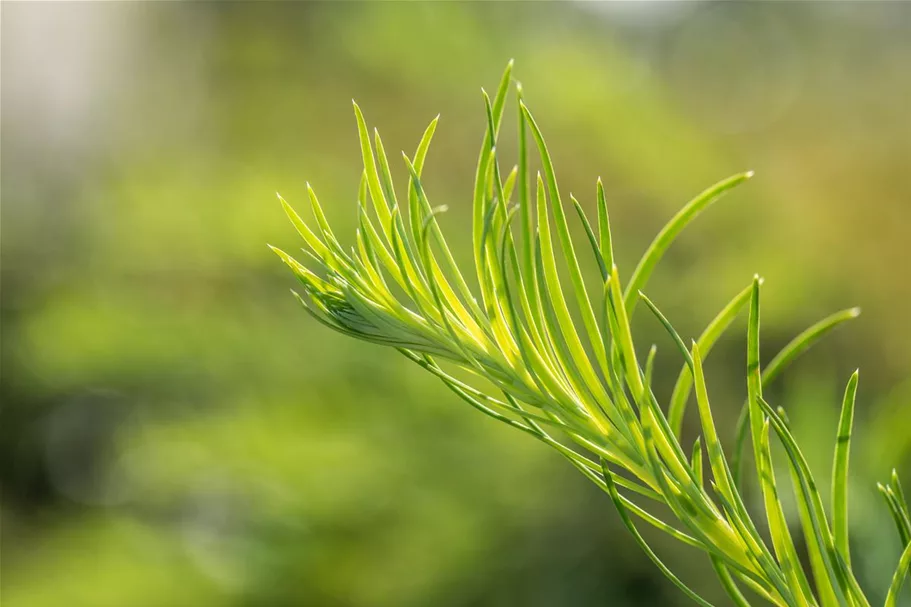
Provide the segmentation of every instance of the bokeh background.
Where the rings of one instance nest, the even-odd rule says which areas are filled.
[[[562,187],[593,208],[595,178],[605,179],[619,261],[626,274],[664,221],[691,196],[727,174],[753,168],[757,175],[682,234],[652,280],[649,293],[690,338],[758,271],[764,276],[763,353],[767,360],[798,331],[832,311],[859,304],[865,312],[802,358],[770,392],[782,404],[825,487],[840,395],[853,368],[862,368],[851,479],[855,559],[863,581],[875,598],[890,578],[900,547],[873,486],[896,466],[911,484],[911,3],[271,3],[2,3],[2,360],[0,440],[3,605],[10,607],[292,605],[327,607],[686,604],[624,532],[609,500],[555,453],[474,411],[397,353],[331,333],[305,316],[287,290],[295,281],[265,243],[295,250],[297,238],[275,200],[274,191],[305,209],[305,180],[312,182],[339,234],[352,234],[360,159],[350,99],[355,97],[392,152],[413,149],[430,118],[443,113],[424,175],[433,204],[449,204],[446,227],[463,258],[468,252],[471,180],[485,121],[480,86],[493,90],[509,57],[551,146]],[[717,419],[728,437],[744,394],[745,320],[740,319],[707,362]],[[706,558],[645,529],[666,561],[699,591],[726,605]],[[657,322],[641,313],[634,328],[641,344],[658,343],[658,396],[667,395],[681,363]]]

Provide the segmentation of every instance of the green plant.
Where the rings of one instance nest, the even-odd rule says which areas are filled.
[[[716,316],[700,337],[688,346],[658,308],[642,293],[655,266],[681,230],[716,199],[751,176],[748,172],[725,179],[694,198],[664,227],[647,250],[623,288],[613,257],[610,224],[602,184],[597,182],[597,234],[576,199],[570,196],[601,273],[596,296],[591,298],[577,258],[552,163],[538,125],[522,101],[522,86],[517,84],[519,163],[503,178],[496,151],[499,128],[511,81],[511,63],[492,102],[485,92],[487,127],[480,153],[473,194],[473,253],[479,297],[474,295],[445,241],[436,216],[445,209],[430,206],[421,181],[422,168],[437,122],[431,121],[412,159],[403,154],[410,175],[407,196],[399,202],[378,132],[371,143],[361,111],[354,105],[365,169],[360,183],[356,245],[348,252],[336,239],[311,188],[307,188],[318,230],[312,231],[283,199],[283,207],[305,242],[317,274],[279,249],[272,249],[295,271],[305,295],[295,294],[314,319],[341,333],[394,348],[439,378],[461,398],[483,412],[553,447],[610,496],[626,526],[659,569],[697,603],[708,604],[666,567],[637,531],[634,516],[707,554],[725,590],[737,605],[748,605],[742,586],[776,605],[870,605],[852,572],[848,541],[847,474],[857,372],[847,384],[835,447],[830,517],[811,472],[790,431],[786,414],[763,399],[762,390],[787,364],[828,331],[859,312],[854,308],[832,315],[795,338],[761,371],[759,358],[760,280],[758,276]],[[748,396],[730,465],[717,436],[703,373],[703,359],[739,312],[749,306],[747,373]],[[629,324],[640,301],[654,314],[673,339],[684,361],[666,414],[651,391],[654,345],[641,365]],[[770,443],[772,429],[785,450],[809,558],[807,571],[801,563],[779,499]],[[885,602],[894,606],[911,559],[911,517],[896,474],[888,487],[881,487],[905,547]],[[749,435],[767,520],[755,523],[742,499],[741,455]],[[683,413],[694,386],[702,434],[686,453],[679,442]],[[574,321],[557,266],[558,255],[565,262],[582,330]],[[533,196],[529,181],[528,132],[541,158]],[[659,519],[643,505],[651,502],[666,505],[677,519],[673,524]],[[481,390],[452,375],[449,365],[486,382]],[[771,547],[757,529],[767,526]],[[704,450],[710,474],[703,472]],[[551,214],[557,237],[551,235]]]

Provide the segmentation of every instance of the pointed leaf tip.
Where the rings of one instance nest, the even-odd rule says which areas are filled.
[[[861,314],[861,310],[862,311],[860,307],[855,307],[850,309],[850,313],[852,317],[857,317]]]
[[[753,177],[755,175],[755,171],[751,170],[749,170],[744,173],[745,178],[749,179]]]

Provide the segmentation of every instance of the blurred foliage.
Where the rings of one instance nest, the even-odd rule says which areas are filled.
[[[0,447],[3,605],[13,606],[314,605],[322,606],[675,604],[684,601],[624,533],[608,499],[552,453],[476,414],[400,356],[332,334],[306,318],[288,292],[289,277],[264,243],[290,247],[295,241],[272,192],[301,203],[309,178],[341,233],[352,232],[360,161],[349,98],[355,96],[391,150],[412,149],[436,112],[443,115],[424,175],[433,203],[450,205],[449,221],[467,244],[472,172],[485,121],[479,86],[491,87],[510,56],[550,144],[563,186],[591,207],[597,175],[606,182],[621,268],[629,265],[668,216],[692,195],[722,176],[751,167],[758,176],[683,235],[654,277],[651,295],[687,338],[758,271],[765,275],[763,340],[770,354],[816,318],[851,304],[865,308],[863,317],[819,346],[774,387],[819,475],[826,479],[841,387],[856,365],[861,371],[851,508],[866,583],[883,588],[899,548],[872,484],[911,462],[911,285],[906,267],[911,239],[911,70],[911,5],[870,3],[728,4],[346,3],[2,4],[2,353]],[[708,366],[719,423],[729,431],[743,396],[743,324],[717,346]],[[669,564],[709,597],[720,598],[707,561],[655,536]],[[658,388],[668,392],[680,363],[659,326],[642,314],[635,330],[659,344]]]

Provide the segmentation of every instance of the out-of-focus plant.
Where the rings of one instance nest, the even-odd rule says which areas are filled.
[[[539,127],[523,101],[521,85],[517,84],[519,163],[503,176],[497,151],[499,129],[511,83],[511,62],[492,102],[485,92],[487,128],[482,142],[473,191],[473,254],[479,296],[475,295],[447,245],[437,218],[444,209],[430,206],[420,175],[438,120],[431,121],[413,157],[403,154],[410,177],[406,195],[399,199],[379,132],[371,140],[361,110],[354,104],[364,165],[358,196],[356,244],[347,251],[334,234],[311,187],[308,193],[317,228],[312,231],[282,198],[281,204],[308,247],[303,250],[316,272],[277,248],[272,248],[295,273],[304,289],[297,297],[314,319],[337,331],[370,342],[391,346],[442,380],[457,395],[481,411],[553,447],[610,496],[625,525],[660,570],[698,604],[710,604],[676,576],[651,549],[635,526],[634,516],[707,554],[726,592],[737,605],[748,605],[743,586],[775,605],[870,605],[850,566],[847,478],[857,372],[848,381],[835,443],[829,512],[790,429],[785,411],[766,402],[762,391],[789,363],[835,326],[859,314],[856,308],[836,313],[799,334],[762,370],[759,357],[760,284],[758,276],[723,308],[699,337],[688,346],[659,309],[642,293],[654,268],[681,230],[720,196],[752,176],[747,172],[724,179],[695,197],[658,233],[623,287],[613,256],[610,225],[603,186],[597,181],[597,233],[576,198],[570,195],[601,275],[593,298],[581,271],[552,162]],[[748,306],[747,395],[730,463],[719,442],[703,372],[703,360],[740,311]],[[672,338],[684,362],[665,413],[651,389],[656,347],[640,362],[629,324],[640,301],[654,314]],[[911,563],[911,515],[896,474],[881,488],[904,548],[887,594],[886,607],[894,606]],[[803,567],[784,513],[770,445],[773,429],[786,454],[810,566]],[[749,436],[764,505],[765,522],[754,521],[744,504],[741,460]],[[694,386],[702,433],[686,452],[681,445],[681,427],[687,401]],[[539,154],[541,167],[531,191],[528,132]],[[558,257],[567,268],[579,326],[562,285]],[[648,502],[666,506],[677,520],[668,523],[649,511]],[[451,369],[466,372],[485,384],[481,389],[456,377]],[[770,544],[758,530],[767,525]]]

